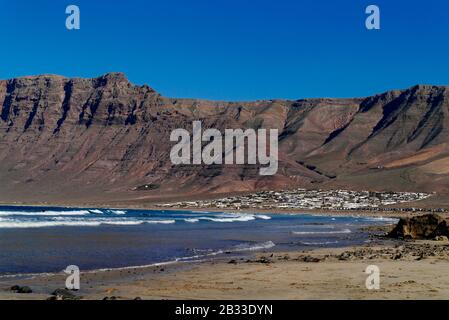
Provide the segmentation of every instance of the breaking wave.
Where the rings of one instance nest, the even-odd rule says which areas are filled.
[[[208,258],[211,257],[230,252],[253,251],[272,248],[276,245],[272,241],[268,241],[263,243],[250,245],[240,245],[228,250],[218,250],[214,251],[206,250],[197,250],[200,251],[208,251],[208,253],[203,254],[199,254],[191,256],[182,257],[178,257],[170,261],[160,262],[149,264],[136,266],[132,266],[112,268],[105,268],[88,271],[86,272],[90,273],[97,272],[102,272],[114,270],[118,270],[141,269],[151,267],[171,265],[177,263],[199,262],[203,261]],[[242,246],[241,249],[237,247]]]
[[[176,213],[157,213],[153,215],[146,212],[109,209],[101,209],[59,210],[52,209],[50,210],[23,210],[17,209],[9,211],[6,210],[0,211],[0,228],[33,228],[48,227],[69,226],[92,227],[104,225],[119,225],[127,226],[145,224],[172,224],[182,221],[186,223],[197,223],[201,221],[208,222],[222,223],[245,222],[257,220],[270,220],[271,216],[259,214],[235,213],[211,213],[203,212],[199,214],[180,215]]]
[[[317,235],[324,234],[322,235],[337,234],[347,234],[351,233],[351,230],[347,229],[342,229],[344,230],[326,231],[292,231],[291,233],[295,235]]]
[[[144,223],[155,224],[172,224],[176,223],[176,220],[172,219],[170,220],[147,220],[143,221]]]
[[[396,223],[400,220],[396,218],[384,217],[369,217],[362,220],[364,220],[372,222],[383,222]]]
[[[31,212],[21,211],[0,211],[0,216],[62,216],[66,215],[71,216],[75,216],[88,215],[91,213],[90,210],[75,210],[73,211],[47,211],[35,212],[29,211]]]
[[[216,222],[223,222],[227,223],[232,222],[244,222],[251,221],[256,219],[254,215],[248,214],[236,214],[230,213],[232,214],[221,214],[216,216],[218,217],[205,217],[204,220],[208,220]]]
[[[271,218],[270,216],[264,215],[256,215],[255,217],[259,219],[268,220],[272,219]]]
[[[123,215],[127,213],[127,211],[123,210],[108,210],[109,212],[115,214],[119,215]]]
[[[252,244],[244,244],[235,246],[234,248],[229,251],[233,252],[250,251],[255,251],[259,250],[268,249],[272,248],[276,246],[272,241],[267,241],[267,242]]]
[[[317,245],[317,246],[333,244],[337,244],[340,242],[336,241],[326,241],[322,242],[301,242],[302,244],[307,245]]]
[[[186,222],[192,222],[190,223],[198,222],[201,220],[224,223],[240,222],[244,222],[251,221],[258,219],[265,220],[270,220],[271,218],[270,216],[264,215],[242,214],[232,213],[225,213],[221,214],[217,214],[219,215],[208,217],[210,216],[201,216],[193,218],[185,219]]]
[[[277,245],[271,241],[260,243],[248,243],[240,244],[228,249],[224,250],[225,249],[213,251],[214,250],[208,250],[194,249],[194,252],[206,252],[208,253],[199,254],[192,256],[185,257],[179,258],[175,261],[182,261],[198,259],[219,255],[225,253],[235,253],[249,251],[255,251],[273,248]]]
[[[147,223],[150,224],[171,224],[175,223],[175,220],[128,220],[106,219],[96,219],[84,220],[66,219],[62,217],[57,217],[53,219],[45,221],[31,220],[5,219],[0,219],[0,228],[40,228],[51,227],[64,226],[91,227],[95,227],[105,225],[126,226],[139,225]]]

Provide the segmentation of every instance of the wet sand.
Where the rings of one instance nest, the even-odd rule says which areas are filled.
[[[81,273],[81,290],[74,293],[83,299],[103,299],[107,297],[114,297],[118,299],[133,299],[137,297],[144,299],[233,299],[237,300],[254,299],[449,299],[449,243],[432,241],[428,242],[396,242],[350,248],[328,249],[319,249],[308,251],[279,253],[261,252],[249,258],[229,259],[196,263],[183,263],[164,266]],[[0,279],[0,299],[47,299],[55,289],[65,287],[65,275],[42,275],[29,279]],[[377,265],[380,269],[380,290],[368,290],[365,285],[367,275],[364,271],[368,265]],[[20,294],[11,292],[9,288],[14,285],[29,286],[34,290],[32,294]]]

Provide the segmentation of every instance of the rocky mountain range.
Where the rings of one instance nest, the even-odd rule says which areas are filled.
[[[225,102],[190,99],[177,99],[164,97],[148,86],[132,85],[122,73],[112,73],[93,79],[69,78],[51,75],[33,76],[0,81],[0,202],[96,203],[100,204],[146,202],[169,199],[204,197],[265,189],[310,188],[340,188],[385,191],[422,191],[449,194],[449,87],[420,85],[408,89],[391,91],[366,98],[338,99],[270,100],[247,102]],[[169,156],[171,147],[170,134],[176,128],[190,129],[193,120],[201,120],[204,128],[263,128],[279,130],[279,170],[275,176],[259,176],[257,165],[172,165]]]

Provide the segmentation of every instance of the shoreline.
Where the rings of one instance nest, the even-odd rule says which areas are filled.
[[[68,291],[68,297],[51,295],[55,290],[64,288],[67,276],[64,272],[9,275],[0,276],[0,300],[20,300],[75,299],[96,300],[108,299],[117,300],[148,299],[189,299],[235,300],[308,299],[449,299],[449,241],[405,241],[374,237],[369,243],[339,247],[313,247],[278,251],[268,248],[241,254],[223,253],[216,256],[204,256],[192,261],[170,261],[138,266],[130,266],[81,271],[81,290],[74,292]],[[182,208],[147,208],[147,210],[205,212],[232,212],[256,214],[299,214],[329,216],[352,216],[398,218],[398,215],[372,214],[375,212],[329,212],[301,210],[300,212],[263,210],[211,210],[207,208],[192,209]],[[368,265],[378,265],[382,273],[380,290],[367,290],[365,286],[366,275],[364,271]],[[33,292],[28,294],[15,293],[9,289],[17,285],[30,287]],[[101,208],[92,206],[86,207],[65,207],[63,208]],[[371,230],[364,230],[371,235],[376,234]],[[381,224],[374,224],[374,229]]]
[[[427,211],[419,212],[413,212],[394,210],[390,211],[372,210],[336,210],[314,209],[282,209],[278,208],[274,209],[254,208],[243,209],[217,208],[198,208],[172,207],[166,208],[155,205],[145,206],[137,205],[125,206],[89,205],[91,204],[71,205],[61,204],[25,203],[15,204],[0,202],[0,206],[21,207],[49,207],[71,209],[98,209],[121,210],[137,210],[160,211],[183,211],[196,212],[227,213],[250,214],[255,214],[260,213],[277,215],[282,214],[302,215],[301,214],[320,216],[339,216],[358,217],[356,216],[371,217],[402,218],[425,214]],[[438,213],[444,215],[449,213]]]
[[[194,262],[182,262],[169,265],[81,272],[81,290],[72,293],[79,298],[90,300],[110,299],[115,300],[150,299],[187,299],[191,300],[202,299],[258,300],[265,299],[436,299],[449,299],[449,243],[433,241],[391,241],[379,240],[367,245],[333,248],[322,248],[276,252],[265,250],[236,258],[231,256]],[[32,299],[40,300],[50,298],[53,291],[64,287],[66,276],[63,272],[50,275],[42,275],[27,279],[1,279],[0,284],[0,299]],[[364,271],[367,265],[378,265],[381,271],[381,290],[367,290],[365,286],[366,275]],[[32,287],[33,293],[28,294],[12,293],[8,288],[18,285]]]
[[[281,242],[283,247],[279,248],[271,241],[266,241],[273,238],[268,238],[244,248],[238,248],[234,250],[232,246],[222,246],[217,247],[213,250],[199,253],[195,252],[188,252],[184,255],[167,256],[165,261],[158,259],[141,259],[131,264],[127,261],[123,261],[115,265],[110,263],[101,263],[93,265],[85,265],[84,272],[88,273],[107,272],[117,270],[141,269],[171,265],[180,264],[184,262],[189,263],[198,263],[204,260],[218,259],[217,260],[231,256],[244,256],[248,257],[255,252],[269,250],[279,251],[286,250],[286,244]],[[57,268],[25,269],[20,273],[14,269],[4,269],[12,272],[0,274],[0,279],[11,278],[27,278],[44,275],[54,275],[62,271]],[[307,249],[315,247],[334,245],[326,242],[322,243],[305,243],[298,242],[294,249],[291,244],[287,250]],[[383,221],[382,219],[366,222],[377,227],[386,223],[391,224],[395,222],[394,220]],[[250,220],[256,220],[260,211],[250,213],[239,212],[244,218],[244,214],[250,214]],[[357,230],[364,233],[367,240],[370,231],[359,227]],[[201,212],[212,212],[208,210],[193,211],[193,214],[202,215]],[[174,210],[161,210],[166,212],[159,213],[160,217]],[[46,238],[50,231],[45,230],[41,232]],[[262,220],[270,220],[270,217],[264,216],[260,214]],[[251,240],[243,237],[243,242]],[[356,244],[362,244],[362,241],[357,241]],[[47,210],[55,210],[58,208],[50,208]],[[301,212],[302,215],[312,215]],[[294,218],[285,217],[289,220]],[[89,229],[89,232],[96,232]],[[140,236],[145,237],[145,233]],[[343,244],[338,244],[337,248]],[[351,216],[350,221],[354,220]],[[192,212],[186,209],[182,210]],[[180,244],[185,247],[184,243]],[[247,221],[246,218],[242,221]],[[13,211],[16,209],[9,209]],[[303,219],[298,216],[299,219]]]

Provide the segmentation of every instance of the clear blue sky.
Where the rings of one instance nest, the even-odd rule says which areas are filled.
[[[68,76],[93,77],[112,71],[124,72],[136,84],[147,84],[166,96],[235,100],[245,100],[271,98],[340,97],[365,96],[391,89],[408,87],[418,83],[449,85],[449,0],[401,0],[270,0],[128,0],[124,1],[88,0],[0,0],[0,78],[5,79],[25,75],[50,73]],[[381,31],[368,31],[365,27],[365,7],[370,4],[377,4],[381,10]],[[70,4],[79,5],[81,12],[81,31],[70,31],[65,28],[65,7]]]

